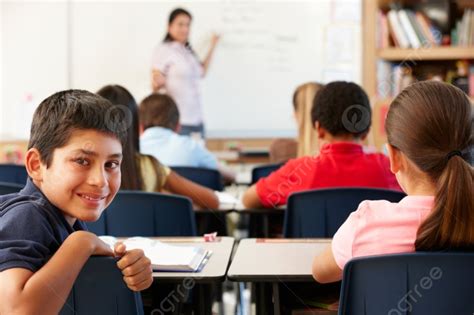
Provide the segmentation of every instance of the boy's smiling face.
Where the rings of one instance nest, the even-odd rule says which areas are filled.
[[[71,133],[69,140],[65,146],[54,149],[51,165],[47,168],[45,164],[38,162],[37,167],[38,171],[32,175],[33,181],[45,195],[49,201],[61,210],[71,225],[78,219],[85,221],[94,221],[98,219],[105,208],[110,204],[120,187],[121,179],[120,165],[122,158],[122,146],[120,142],[115,136],[93,130],[76,130]]]

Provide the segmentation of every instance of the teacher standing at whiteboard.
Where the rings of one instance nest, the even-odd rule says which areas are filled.
[[[199,81],[207,72],[214,50],[219,39],[219,36],[213,35],[211,41],[211,45],[205,59],[201,62],[196,55],[189,43],[189,36],[192,17],[189,12],[181,8],[177,8],[171,12],[169,17],[167,33],[162,43],[157,46],[154,51],[152,61],[152,86],[153,92],[163,91],[172,97],[177,104],[180,114],[180,122],[181,128],[178,132],[184,135],[188,135],[192,133],[200,133],[204,138],[204,127],[202,101],[199,85]]]

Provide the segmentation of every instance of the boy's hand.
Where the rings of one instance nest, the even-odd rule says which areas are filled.
[[[73,239],[77,239],[82,244],[87,244],[91,250],[90,255],[109,256],[114,256],[114,252],[109,245],[104,242],[98,237],[95,234],[88,231],[75,231],[67,237]]]
[[[96,235],[95,237],[95,249],[92,255],[107,256],[114,256],[114,252],[109,245],[104,242],[99,238]]]
[[[122,258],[117,263],[118,268],[122,271],[123,276],[125,282],[130,289],[134,291],[140,291],[150,287],[153,281],[151,262],[144,254],[143,250],[139,249],[133,249],[127,252],[125,245],[119,241],[115,246],[115,255]]]

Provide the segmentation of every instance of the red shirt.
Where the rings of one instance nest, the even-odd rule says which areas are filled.
[[[339,142],[323,145],[319,155],[314,157],[308,156],[290,160],[278,170],[266,177],[259,180],[256,185],[256,191],[263,206],[270,207],[286,204],[288,196],[294,192],[312,189],[336,187],[368,187],[401,190],[394,175],[390,171],[389,159],[382,154],[377,153],[365,154],[361,145],[345,142]]]

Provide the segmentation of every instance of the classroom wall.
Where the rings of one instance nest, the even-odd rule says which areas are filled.
[[[31,113],[42,99],[55,91],[67,88],[80,88],[95,91],[105,84],[115,83],[124,85],[140,100],[150,92],[150,62],[153,48],[164,37],[168,13],[175,7],[182,6],[190,10],[194,17],[191,36],[191,42],[198,55],[203,56],[206,51],[211,33],[217,32],[223,35],[218,46],[208,76],[201,82],[207,131],[209,137],[257,137],[294,136],[296,132],[292,113],[291,100],[294,87],[306,81],[328,82],[337,79],[361,81],[360,0],[276,1],[153,1],[72,1],[23,3],[12,1],[3,3],[2,19],[4,52],[2,76],[5,93],[0,98],[4,121],[0,133],[16,138],[27,138]]]
[[[12,1],[10,2],[2,2],[2,10],[1,14],[2,22],[2,70],[1,74],[3,94],[1,100],[2,115],[1,134],[3,138],[28,139],[32,115],[37,105],[46,97],[54,92],[68,88],[67,73],[67,24],[67,2],[26,2]]]

